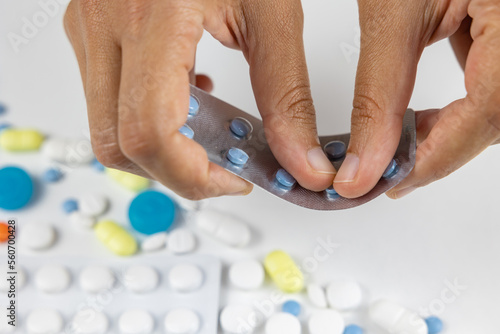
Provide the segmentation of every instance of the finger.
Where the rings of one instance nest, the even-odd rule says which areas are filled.
[[[324,153],[319,143],[316,125],[315,112],[311,95],[302,37],[303,19],[300,1],[294,0],[285,1],[256,1],[248,2],[244,9],[248,31],[246,32],[248,37],[247,45],[244,51],[249,63],[252,84],[258,107],[263,119],[267,140],[274,155],[281,165],[294,176],[303,187],[316,191],[321,191],[331,185],[336,171]]]
[[[203,75],[196,75],[196,86],[201,89],[209,93],[213,91],[214,86],[212,81],[209,76]]]
[[[140,29],[128,28],[122,41],[123,56],[122,79],[120,90],[119,121],[119,137],[120,147],[126,156],[146,170],[149,174],[181,195],[193,199],[218,196],[226,194],[248,194],[253,186],[240,178],[209,162],[206,152],[201,146],[180,134],[178,130],[186,121],[188,112],[189,90],[189,73],[193,68],[196,45],[203,33],[203,3],[171,1],[155,2],[155,6],[141,14],[145,18]]]
[[[471,23],[472,21],[469,16],[463,20],[461,24],[459,29],[449,38],[451,44],[453,48],[458,61],[462,68],[465,69],[465,65],[470,48],[473,41],[470,32]]]

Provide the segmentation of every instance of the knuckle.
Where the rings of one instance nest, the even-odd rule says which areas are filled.
[[[285,91],[285,92],[275,107],[276,110],[282,110],[281,114],[283,118],[296,124],[299,124],[305,127],[316,128],[316,122],[314,106],[310,91],[310,87],[308,83],[302,83],[295,80],[285,80],[292,83],[290,85],[281,91]]]
[[[385,112],[384,104],[380,102],[380,100],[375,98],[376,95],[373,89],[360,86],[357,86],[356,93],[353,102],[352,122],[353,126],[362,127],[379,123],[380,115]]]
[[[154,132],[147,128],[141,125],[140,121],[138,121],[131,126],[123,126],[126,128],[120,130],[119,145],[124,155],[133,161],[137,161],[146,160],[152,157],[156,152],[156,148],[157,146]]]

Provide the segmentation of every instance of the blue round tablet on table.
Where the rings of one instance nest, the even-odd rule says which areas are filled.
[[[43,180],[48,183],[53,183],[59,181],[62,177],[63,176],[62,172],[58,169],[54,168],[49,168],[51,169],[46,170],[43,175]]]
[[[17,167],[10,166],[0,169],[0,208],[6,210],[17,210],[26,206],[32,197],[34,188],[32,179],[27,172],[22,169]]]
[[[4,114],[7,110],[7,108],[4,104],[0,103],[0,115]]]
[[[78,211],[78,203],[76,199],[74,199],[70,198],[70,199],[65,200],[62,205],[63,211],[68,214],[72,213],[73,212]]]
[[[352,324],[347,326],[346,326],[344,330],[343,334],[363,334],[363,332],[362,328],[357,325]]]
[[[144,234],[149,235],[168,230],[174,222],[176,214],[176,207],[174,201],[169,197],[163,193],[153,190],[149,190],[138,194],[131,203],[128,212],[131,225],[137,231]]]
[[[301,306],[297,301],[293,300],[287,300],[282,306],[282,310],[283,312],[291,314],[297,317],[300,314],[301,310]]]
[[[443,329],[443,324],[440,318],[433,316],[426,318],[425,321],[427,325],[428,329],[428,334],[436,334],[440,333]]]

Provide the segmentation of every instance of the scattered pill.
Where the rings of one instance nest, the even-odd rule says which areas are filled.
[[[84,308],[75,314],[72,320],[70,327],[73,330],[72,333],[81,334],[104,334],[108,332],[109,325],[109,321],[106,315],[99,311],[92,308]]]
[[[95,232],[98,238],[109,250],[118,255],[123,256],[128,256],[136,253],[137,249],[137,242],[133,236],[121,226],[114,222],[105,220],[100,222],[96,224],[95,228]]]
[[[396,174],[399,168],[395,160],[393,159],[388,166],[384,172],[382,177],[385,178],[390,178]]]
[[[139,192],[147,189],[150,185],[150,180],[146,178],[133,174],[115,169],[107,168],[106,171],[107,175],[112,179],[125,188],[135,192]]]
[[[72,212],[78,211],[79,207],[78,205],[78,201],[75,199],[72,198],[65,200],[62,205],[63,211],[67,214],[74,213]]]
[[[427,325],[428,329],[428,334],[440,334],[443,329],[443,323],[441,319],[435,316],[431,316],[431,317],[426,318],[425,321]]]
[[[251,232],[249,227],[246,223],[232,215],[213,210],[204,210],[198,214],[196,220],[196,226],[219,241],[231,247],[245,247],[250,243],[251,237]]]
[[[29,334],[45,334],[60,333],[63,328],[63,319],[61,315],[58,311],[51,309],[45,308],[43,309],[38,309],[31,311],[26,319],[26,327]]]
[[[77,140],[79,139],[53,138],[49,138],[43,143],[42,152],[45,157],[49,159],[69,166],[74,167],[90,164],[95,158],[90,142],[85,139]]]
[[[287,293],[293,293],[300,292],[304,286],[304,278],[302,273],[289,255],[283,251],[278,250],[270,253],[265,257],[264,266],[266,271],[280,290]]]
[[[234,119],[231,122],[229,127],[232,133],[239,138],[247,138],[251,133],[253,128],[249,121],[243,118],[238,117]]]
[[[80,212],[76,211],[75,211],[70,214],[69,218],[74,227],[78,229],[89,230],[93,228],[96,223],[96,218],[91,216],[88,216]]]
[[[252,307],[245,305],[228,305],[221,311],[220,318],[220,323],[221,327],[225,333],[230,334],[252,334],[256,328],[260,326],[261,319]],[[241,321],[243,319],[246,321]]]
[[[167,334],[193,334],[198,333],[201,326],[201,323],[198,315],[194,311],[187,309],[181,308],[170,311],[166,316],[164,320],[164,327]]]
[[[360,306],[362,302],[363,296],[362,290],[358,283],[352,281],[342,280],[335,280],[328,285],[326,289],[326,294],[329,306],[333,308],[340,311],[345,311],[354,309]]]
[[[168,275],[169,282],[172,289],[176,291],[185,293],[194,291],[200,288],[203,282],[203,273],[201,269],[195,265],[191,264],[178,264],[173,267],[170,271]]]
[[[4,104],[0,103],[0,115],[3,115],[7,110],[7,108]]]
[[[0,123],[0,134],[3,130],[10,129],[11,127],[11,125],[7,123]]]
[[[0,209],[9,210],[18,210],[26,206],[29,202],[33,195],[33,190],[34,186],[31,178],[27,172],[22,169],[17,167],[10,166],[0,169]]]
[[[244,290],[252,290],[257,289],[261,287],[264,281],[265,275],[264,270],[261,263],[257,261],[253,260],[243,260],[235,263],[230,266],[229,271],[229,279],[232,285],[237,288]]]
[[[130,204],[128,214],[131,225],[138,232],[148,235],[166,231],[171,228],[176,217],[176,209],[175,204],[172,199],[163,193],[152,190],[148,190],[137,195]]]
[[[106,168],[105,167],[105,166],[96,159],[94,159],[91,163],[92,168],[99,172],[104,172]]]
[[[144,310],[136,309],[125,311],[121,316],[118,321],[118,326],[121,334],[149,334],[153,332],[154,328],[154,320],[151,314]]]
[[[279,186],[280,186],[286,189],[291,189],[296,183],[296,182],[295,178],[284,169],[279,169],[276,174],[275,178]]]
[[[54,183],[59,181],[63,176],[62,172],[59,169],[55,168],[51,168],[47,170],[46,170],[43,175],[43,181],[47,183]]]
[[[346,326],[344,330],[343,334],[362,334],[364,333],[363,329],[359,326],[354,324],[349,324],[351,325]]]
[[[56,237],[56,232],[53,226],[43,223],[30,223],[22,228],[21,233],[21,237],[20,242],[26,245],[29,249],[34,250],[41,250],[50,248],[54,244]]]
[[[334,188],[333,185],[324,190],[327,194],[329,198],[334,199],[339,198],[340,196]]]
[[[35,151],[39,149],[42,144],[44,140],[44,136],[39,132],[35,130],[27,129],[17,129],[9,128],[3,130],[0,134],[0,147],[7,151],[16,152]]]
[[[168,248],[172,253],[177,254],[184,254],[193,252],[196,246],[196,239],[194,234],[190,230],[183,228],[179,228],[174,230],[168,235],[168,239],[167,244],[168,244]]]
[[[291,334],[301,334],[301,325],[299,320],[294,316],[288,313],[281,312],[277,312],[269,317],[266,323],[265,328],[265,334],[284,334],[282,333]],[[315,332],[311,334],[316,334]]]
[[[34,277],[35,285],[39,290],[50,294],[59,293],[65,290],[69,287],[71,281],[71,277],[69,272],[64,266],[57,264],[49,264],[39,268],[36,272]]]
[[[334,161],[342,159],[345,156],[346,152],[346,146],[344,142],[340,141],[331,141],[325,145],[324,150],[326,154],[329,159]]]
[[[414,312],[407,309],[391,301],[385,300],[380,300],[370,305],[369,310],[369,316],[371,320],[387,332],[394,333],[417,334],[428,334],[427,323]]]
[[[159,232],[146,237],[142,242],[141,245],[141,250],[145,252],[152,252],[160,250],[165,248],[167,241],[167,233],[163,232]]]
[[[189,101],[189,116],[195,116],[198,114],[200,105],[198,101],[194,96],[190,96]]]
[[[312,313],[308,320],[308,324],[309,334],[343,334],[344,329],[345,325],[342,317],[338,311],[325,309]]]
[[[9,226],[8,224],[4,222],[0,222],[0,243],[6,242],[9,238],[10,233],[9,232]]]
[[[124,275],[124,282],[126,287],[131,291],[138,293],[144,293],[149,292],[153,290],[158,286],[159,280],[159,275],[155,269],[147,265],[136,265],[128,268]]]
[[[289,313],[297,317],[298,317],[301,312],[301,304],[294,300],[289,300],[282,304],[282,311],[286,313]]]
[[[79,279],[79,283],[81,288],[85,291],[91,293],[97,293],[102,291],[111,289],[114,285],[115,281],[115,277],[112,271],[108,267],[99,265],[91,265],[84,268],[80,274]]]
[[[108,198],[100,194],[92,193],[94,194],[87,194],[78,199],[79,207],[79,211],[88,216],[97,217],[103,214],[107,209],[109,205],[109,201]]]
[[[314,306],[320,308],[325,308],[327,307],[327,303],[326,296],[324,289],[320,286],[318,284],[310,283],[307,287],[307,293],[309,300],[313,305]]]
[[[249,157],[247,153],[246,153],[242,150],[238,148],[232,147],[227,153],[227,159],[232,163],[235,165],[240,166],[244,166],[248,161]]]
[[[193,139],[194,135],[194,131],[187,125],[183,125],[179,130],[179,132],[185,136],[190,139]]]

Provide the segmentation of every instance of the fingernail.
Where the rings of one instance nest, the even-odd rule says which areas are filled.
[[[309,150],[307,154],[307,159],[309,164],[315,171],[319,173],[330,174],[336,174],[336,171],[329,159],[325,155],[321,147],[316,147]]]
[[[348,183],[353,182],[359,168],[359,159],[357,155],[350,153],[348,153],[341,166],[337,175],[334,180],[334,183]]]
[[[412,186],[401,190],[395,193],[395,198],[398,199],[402,198],[413,192],[413,191],[417,189],[417,188]]]
[[[253,190],[253,186],[251,184],[244,180],[240,178],[235,178],[237,179],[233,180],[232,187],[231,187],[234,191],[226,194],[229,196],[242,196],[247,195]]]

